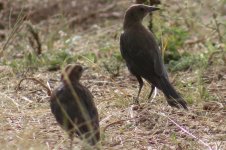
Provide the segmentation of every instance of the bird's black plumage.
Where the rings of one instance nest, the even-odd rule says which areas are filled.
[[[93,97],[89,90],[79,82],[81,76],[84,69],[79,65],[69,65],[65,70],[62,75],[62,85],[55,89],[52,94],[50,100],[50,104],[51,110],[60,126],[68,132],[72,140],[75,133],[83,140],[87,142],[91,145],[95,145],[100,139],[99,126],[98,112],[94,102]]]
[[[143,82],[142,78],[146,79],[151,85],[152,83],[152,88],[151,93],[153,92],[153,88],[156,87],[162,91],[166,97],[169,105],[178,108],[182,106],[183,108],[187,109],[187,104],[183,99],[176,91],[169,81],[168,76],[161,57],[161,53],[158,45],[154,35],[142,25],[142,21],[145,16],[150,12],[159,9],[157,8],[141,4],[137,4],[130,7],[126,12],[124,19],[123,29],[124,31],[120,37],[120,49],[122,56],[125,60],[128,68],[132,74],[136,77],[139,83],[139,89],[137,99],[137,103],[138,101],[140,92],[143,86]]]

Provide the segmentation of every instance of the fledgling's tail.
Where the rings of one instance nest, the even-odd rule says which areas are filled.
[[[187,104],[182,97],[181,97],[170,83],[169,80],[163,77],[159,80],[159,85],[160,87],[167,99],[168,104],[173,107],[181,108],[182,107],[187,110],[188,108],[187,109]]]

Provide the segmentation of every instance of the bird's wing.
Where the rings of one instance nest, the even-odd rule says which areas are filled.
[[[90,117],[95,116],[95,117],[98,116],[97,110],[95,104],[93,100],[93,96],[89,90],[85,87],[86,86],[80,85],[77,90],[78,90],[78,93],[79,97],[83,98],[81,100],[82,104],[86,107],[85,108],[88,112]]]
[[[122,56],[126,61],[127,65],[128,65],[136,70],[137,73],[138,71],[140,75],[144,76],[148,74],[149,75],[156,74],[154,75],[162,76],[166,74],[165,68],[164,68],[162,60],[160,51],[157,43],[154,37],[151,33],[147,32],[145,33],[136,31],[136,32],[125,33],[121,34],[120,41],[120,48],[122,55]]]
[[[124,33],[121,33],[120,40],[120,50],[122,57],[126,60],[127,57],[126,52],[126,46],[125,48],[126,44],[125,38],[126,40],[126,38]]]

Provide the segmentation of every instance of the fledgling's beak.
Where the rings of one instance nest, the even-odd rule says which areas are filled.
[[[148,6],[148,11],[149,13],[153,11],[160,10],[160,8],[152,6]]]

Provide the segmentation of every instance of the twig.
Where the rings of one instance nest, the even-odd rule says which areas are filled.
[[[30,103],[34,102],[30,100],[26,97],[22,96],[22,99]]]
[[[26,80],[30,80],[34,81],[39,84],[47,90],[48,97],[49,96],[51,96],[52,92],[52,91],[48,85],[49,84],[46,85],[41,81],[35,78],[25,78],[21,79],[16,88],[16,93],[18,91],[22,82],[22,81]]]
[[[19,104],[15,102],[16,101],[5,94],[1,93],[0,94],[13,102],[13,104],[15,104],[18,109]]]
[[[30,37],[29,40],[30,44],[32,48],[33,48],[37,55],[40,55],[42,52],[42,47],[39,36],[37,31],[35,31],[34,26],[33,28],[32,24],[28,23],[26,24],[28,29],[28,30],[31,34],[33,38],[36,43],[36,47],[32,39]]]
[[[187,134],[195,139],[196,139],[201,143],[207,147],[208,147],[209,150],[212,150],[212,148],[206,143],[202,140],[197,137],[181,126],[172,119],[165,114],[163,113],[161,113],[159,114],[167,118],[168,119],[179,128],[181,129],[181,131],[185,132]]]
[[[219,22],[218,24],[217,18],[217,14],[214,13],[213,15],[213,19],[216,27],[215,29],[218,35],[219,42],[222,43],[223,43],[223,38],[220,31],[220,26],[219,28],[220,24]]]

